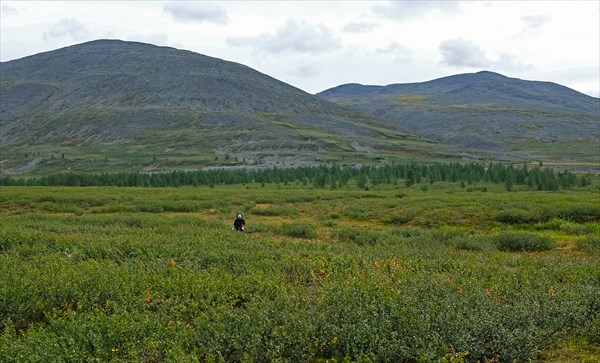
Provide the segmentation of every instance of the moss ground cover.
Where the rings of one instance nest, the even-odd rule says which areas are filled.
[[[350,186],[333,190],[308,188],[297,185],[263,187],[259,185],[170,188],[126,188],[0,187],[0,362],[79,361],[323,362],[328,361],[389,362],[573,360],[593,361],[600,358],[600,262],[597,239],[600,229],[598,185],[558,192],[540,192],[518,187],[508,193],[502,185],[484,184],[468,191],[457,183],[434,183],[425,190],[401,184],[370,187],[367,191]],[[236,211],[243,211],[247,224],[246,233],[234,233],[230,227]]]

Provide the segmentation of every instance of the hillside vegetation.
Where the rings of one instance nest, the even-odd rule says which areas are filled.
[[[600,100],[580,93],[555,83],[519,80],[490,72],[481,72],[446,77],[422,83],[396,84],[385,86],[366,86],[355,84],[342,85],[319,93],[320,97],[348,108],[369,113],[388,121],[389,125],[410,130],[425,137],[444,143],[462,147],[489,150],[499,158],[518,158],[526,160],[539,160],[572,164],[584,163],[598,167],[598,157],[600,121]]]
[[[441,159],[463,155],[465,151],[441,145],[405,131],[390,127],[377,118],[349,110],[304,92],[243,65],[186,51],[140,43],[111,40],[98,40],[7,62],[0,63],[0,145],[2,153],[0,168],[4,173],[41,175],[62,171],[95,171],[196,169],[208,166],[282,165],[287,166],[310,165],[350,159],[373,163],[382,158],[405,159],[426,158]]]

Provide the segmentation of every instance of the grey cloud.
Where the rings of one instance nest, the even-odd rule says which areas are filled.
[[[89,31],[86,25],[75,19],[71,18],[62,18],[59,22],[52,25],[43,34],[43,39],[46,41],[58,38],[71,38],[78,41],[84,39],[89,36]]]
[[[239,47],[248,47],[262,50],[273,53],[294,52],[306,52],[311,53],[326,52],[339,47],[341,43],[328,28],[323,25],[312,26],[303,21],[296,21],[289,18],[287,22],[273,33],[264,33],[254,37],[228,37],[227,42],[230,46]]]
[[[18,10],[17,9],[6,4],[5,4],[0,7],[0,13],[2,17],[16,15],[18,14]]]
[[[532,64],[526,64],[521,62],[513,56],[506,54],[501,54],[498,61],[494,62],[493,66],[498,69],[518,72],[525,70],[530,70],[534,68]]]
[[[397,63],[403,63],[412,61],[412,53],[410,50],[396,42],[392,42],[386,47],[375,50],[375,53],[378,54],[392,55],[395,57],[394,60]]]
[[[445,12],[455,12],[460,10],[460,3],[457,1],[392,1],[385,5],[379,5],[373,6],[372,11],[377,15],[393,19],[403,20],[423,16],[432,11],[437,10]]]
[[[131,40],[136,41],[158,45],[169,45],[169,38],[167,34],[161,33],[151,33],[149,34],[134,34],[129,37]]]
[[[589,90],[584,93],[592,97],[599,98],[600,98],[600,90],[598,89],[592,89],[594,90]]]
[[[183,23],[198,22],[198,23],[205,22],[209,22],[219,24],[227,24],[229,20],[226,10],[223,8],[213,4],[202,2],[193,2],[176,1],[165,4],[163,7],[163,11],[170,15],[176,20]]]
[[[520,19],[524,22],[524,27],[521,33],[521,35],[531,34],[535,34],[549,19],[547,16],[527,16]]]
[[[376,24],[361,22],[353,22],[348,24],[342,29],[346,32],[355,33],[364,33],[369,31],[377,27],[377,25]]]
[[[298,77],[304,78],[308,78],[316,76],[319,72],[313,67],[310,65],[305,65],[307,64],[303,65],[300,65],[295,68],[292,72],[292,74]]]
[[[529,64],[525,64],[519,61],[514,56],[503,53],[499,56],[498,60],[492,60],[486,55],[485,51],[470,41],[460,38],[446,40],[440,44],[439,49],[444,59],[441,63],[454,67],[459,67],[491,69],[514,71],[520,71],[532,69],[533,65]]]
[[[442,63],[455,67],[463,67],[486,68],[491,66],[492,62],[488,59],[483,50],[473,43],[467,40],[460,38],[454,39],[444,41],[440,44],[439,49],[444,58]]]

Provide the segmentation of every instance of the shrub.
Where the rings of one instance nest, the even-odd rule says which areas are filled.
[[[561,229],[562,225],[566,223],[564,220],[558,219],[551,219],[551,220],[534,225],[533,228],[536,230],[557,230]]]
[[[345,229],[341,229],[336,232],[337,237],[340,241],[345,242],[353,242],[359,245],[372,245],[380,241],[380,235],[373,231],[365,229],[357,228],[347,228]]]
[[[600,206],[592,205],[573,205],[558,212],[558,218],[566,219],[575,222],[579,222],[600,221]]]
[[[494,249],[495,245],[494,241],[489,238],[489,236],[459,236],[452,239],[451,242],[456,248],[460,250],[475,251],[484,251]]]
[[[268,226],[263,224],[258,223],[253,223],[245,226],[245,232],[248,233],[264,233],[269,231],[269,230]]]
[[[548,236],[544,236],[532,233],[503,232],[495,236],[495,240],[499,248],[499,249],[507,251],[540,251],[555,249],[556,244],[554,240]]]
[[[585,237],[577,239],[576,244],[577,248],[583,251],[593,254],[600,254],[600,236],[590,235]]]
[[[496,220],[502,223],[509,224],[522,224],[528,222],[528,215],[526,211],[518,209],[511,209],[507,210],[500,211],[496,216]]]
[[[408,223],[415,219],[418,215],[418,212],[414,210],[408,210],[403,213],[398,215],[394,215],[386,216],[382,218],[382,222],[395,225],[399,225]]]
[[[143,227],[144,223],[142,219],[137,217],[131,216],[125,218],[123,218],[122,221],[123,224],[129,227],[136,227],[140,228]]]
[[[339,221],[335,218],[332,218],[328,216],[322,216],[320,219],[320,224],[323,226],[330,227],[334,227],[338,225],[339,225]]]
[[[404,228],[400,229],[397,229],[392,232],[392,234],[403,237],[408,238],[419,236],[423,234],[424,230],[416,228]]]
[[[441,228],[439,229],[434,229],[429,232],[432,240],[439,244],[446,244],[455,238],[464,236],[464,232],[458,229],[450,228]]]
[[[560,230],[564,232],[569,234],[580,235],[585,235],[591,232],[591,228],[590,227],[586,225],[578,224],[564,223],[566,224],[561,225]]]
[[[281,229],[281,233],[286,236],[298,238],[313,238],[316,236],[315,227],[314,225],[303,223],[294,223],[290,224],[286,224],[282,225]]]
[[[543,223],[538,223],[532,226],[534,230],[559,230],[567,234],[582,235],[589,234],[593,229],[589,226],[581,224],[577,224],[572,222],[560,219],[553,219]]]
[[[288,196],[285,200],[285,202],[290,203],[295,203],[312,202],[319,198],[312,195],[294,195],[292,196]]]
[[[550,207],[546,206],[538,210],[536,210],[529,214],[529,222],[536,222],[540,223],[547,222],[551,221],[557,215],[556,210]]]
[[[344,213],[345,216],[351,219],[356,220],[366,220],[374,216],[375,215],[373,209],[367,206],[362,206],[360,207],[356,206],[351,207],[353,208],[348,208]]]
[[[299,213],[296,209],[290,208],[276,207],[278,208],[255,208],[251,210],[251,213],[255,215],[264,216],[295,216]]]

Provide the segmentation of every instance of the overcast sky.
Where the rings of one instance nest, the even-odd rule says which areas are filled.
[[[420,82],[454,74],[490,70],[512,77],[556,82],[598,98],[600,91],[600,1],[313,1],[226,1],[214,2],[192,1],[0,1],[0,61],[6,61],[91,40],[104,38],[130,40],[169,46],[241,63],[313,94],[344,83],[379,84]]]

